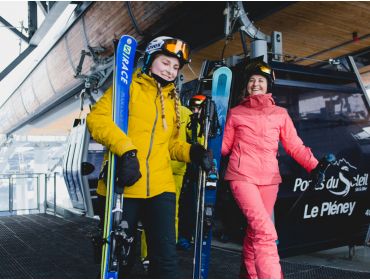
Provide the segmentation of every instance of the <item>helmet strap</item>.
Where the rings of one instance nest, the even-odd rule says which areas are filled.
[[[149,74],[149,69],[151,65],[149,65],[151,59],[151,55],[149,54],[150,55],[145,55],[144,58],[145,60],[143,64],[142,71],[144,73]]]

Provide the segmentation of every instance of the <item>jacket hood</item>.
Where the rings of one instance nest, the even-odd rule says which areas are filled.
[[[269,107],[276,104],[273,98],[271,93],[266,93],[268,94],[263,94],[253,95],[246,97],[240,104],[249,108]]]

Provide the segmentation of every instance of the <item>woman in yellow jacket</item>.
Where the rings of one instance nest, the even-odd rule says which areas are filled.
[[[179,201],[184,175],[186,171],[186,162],[181,161],[171,160],[171,167],[176,189],[176,203],[175,220],[175,224],[176,242],[178,239],[178,229]],[[192,113],[187,107],[180,105],[180,120],[179,139],[183,141],[187,141],[187,126],[190,122],[190,116]],[[147,251],[146,236],[144,230],[141,236],[141,259],[144,269],[147,270],[149,266],[149,262],[147,256]]]
[[[98,142],[103,144],[112,152],[118,156],[116,178],[118,187],[124,188],[124,207],[123,218],[128,224],[127,234],[133,238],[136,234],[137,222],[141,219],[147,236],[149,262],[150,260],[149,274],[150,278],[176,278],[177,266],[175,224],[176,191],[170,163],[171,159],[187,162],[194,161],[207,170],[211,168],[211,155],[200,145],[191,145],[178,139],[180,124],[179,99],[173,83],[184,64],[189,62],[189,48],[186,43],[178,39],[162,36],[151,41],[145,51],[143,68],[134,72],[130,89],[128,133],[126,134],[115,125],[112,119],[112,88],[108,90],[96,104],[87,118],[87,124],[92,137]],[[131,254],[128,266],[119,269],[125,277],[129,277],[134,258]],[[99,180],[97,194],[104,197],[106,193],[105,181]],[[105,214],[101,213],[101,223]],[[106,201],[100,197],[100,201]]]

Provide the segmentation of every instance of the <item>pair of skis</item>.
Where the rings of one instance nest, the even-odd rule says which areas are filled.
[[[123,208],[123,198],[122,193],[117,193],[115,183],[115,174],[117,156],[109,151],[108,172],[107,187],[104,228],[103,237],[104,242],[102,251],[101,274],[101,279],[117,279],[120,267],[126,264],[131,244],[133,240],[127,236],[125,231],[128,227],[127,222],[122,220]],[[115,53],[115,59],[113,77],[112,112],[112,116],[115,123],[126,133],[128,129],[128,117],[129,99],[130,95],[129,91],[132,78],[137,42],[133,37],[124,34],[119,41]]]
[[[207,174],[200,169],[198,181],[197,202],[197,212],[194,244],[193,275],[193,279],[204,279],[208,278],[208,269],[210,258],[210,254],[212,234],[212,228],[215,210],[217,186],[218,180],[218,172],[220,165],[222,140],[228,107],[232,77],[232,73],[230,69],[223,66],[214,71],[212,78],[212,95],[206,99],[206,103],[203,108],[204,112],[204,123],[202,127],[204,128],[204,147],[212,150],[214,160],[212,169]],[[215,122],[218,124],[215,132],[210,129]],[[204,64],[202,68],[207,68]],[[219,120],[214,120],[215,116]],[[206,69],[201,70],[207,72]]]

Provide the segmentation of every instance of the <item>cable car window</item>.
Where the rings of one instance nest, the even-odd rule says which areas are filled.
[[[276,88],[273,93],[273,95],[277,104],[288,109],[293,121],[311,120],[332,121],[349,121],[354,122],[369,120],[369,114],[362,94],[358,93],[351,94],[317,90],[313,90],[301,88],[293,88],[285,87],[283,88]]]

